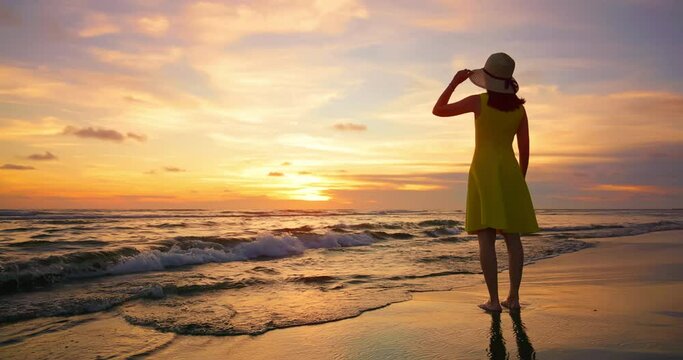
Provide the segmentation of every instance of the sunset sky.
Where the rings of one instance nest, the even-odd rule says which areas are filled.
[[[0,208],[181,208],[260,209],[267,208],[464,209],[467,174],[474,147],[473,116],[438,118],[431,114],[432,105],[458,69],[482,67],[489,54],[503,50],[517,61],[516,74],[530,119],[531,157],[527,179],[536,208],[683,208],[683,1],[386,1],[336,0],[187,2],[143,1],[0,1],[0,8]],[[455,91],[452,101],[482,90],[467,82]]]

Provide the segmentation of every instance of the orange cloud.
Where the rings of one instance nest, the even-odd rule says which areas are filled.
[[[51,136],[60,131],[65,127],[59,119],[52,117],[45,117],[43,118],[32,121],[21,119],[4,119],[0,120],[0,139],[15,139],[45,136]]]
[[[164,170],[167,172],[185,172],[186,170],[181,168],[169,166],[168,167],[164,167]]]
[[[30,68],[0,65],[0,94],[6,101],[15,104],[33,104],[38,103],[63,109],[90,111],[94,109],[111,113],[123,113],[134,110],[139,111],[154,107],[155,111],[162,112],[197,104],[197,98],[181,89],[170,86],[161,79],[150,80],[151,75],[146,72],[132,76],[110,72],[98,72],[85,69],[56,69],[48,67]],[[154,66],[145,64],[142,59],[130,59],[131,62],[139,62],[142,68],[148,69]],[[47,113],[45,118],[57,119],[52,114]],[[0,137],[6,134],[0,133]]]
[[[670,190],[663,188],[655,186],[647,185],[639,185],[617,184],[601,184],[588,188],[591,190],[632,193],[649,194],[665,195],[670,193]]]
[[[463,178],[465,174],[452,172],[447,173],[424,173],[380,174],[346,174],[336,175],[337,178],[350,185],[347,189],[358,189],[366,190],[370,189],[383,190],[398,190],[425,191],[446,189],[458,183],[463,183]]]
[[[170,24],[169,20],[166,17],[159,15],[155,16],[147,16],[137,19],[136,24],[138,28],[141,32],[151,36],[160,36],[165,34],[169,28]]]
[[[364,131],[367,129],[366,125],[361,124],[349,123],[338,123],[334,125],[334,129],[341,131]]]
[[[126,52],[115,50],[111,50],[99,48],[92,48],[88,50],[90,54],[99,61],[122,67],[140,70],[148,70],[160,68],[162,66],[177,61],[182,56],[182,52],[180,48],[171,48],[160,50],[147,49],[136,52]]]
[[[331,139],[323,137],[309,135],[307,134],[295,133],[297,134],[285,134],[278,136],[277,141],[279,144],[291,147],[323,151],[337,153],[351,153],[356,152],[356,150],[342,144],[334,144]]]

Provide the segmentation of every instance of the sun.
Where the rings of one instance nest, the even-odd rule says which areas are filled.
[[[306,187],[291,191],[289,198],[294,200],[317,201],[327,201],[331,199],[331,197],[323,194],[322,192],[328,189],[317,187]]]

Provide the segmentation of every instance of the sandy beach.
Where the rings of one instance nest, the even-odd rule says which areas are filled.
[[[100,354],[116,352],[123,358],[134,356],[158,359],[222,358],[241,359],[459,359],[504,358],[574,359],[579,358],[622,359],[676,359],[683,355],[683,284],[683,231],[665,231],[636,236],[598,239],[592,248],[540,261],[525,268],[522,292],[523,311],[518,315],[504,312],[499,316],[486,314],[475,306],[485,298],[486,291],[483,283],[444,292],[414,293],[411,300],[364,313],[354,318],[323,324],[274,330],[257,336],[181,336],[130,325],[117,314],[117,308],[102,313],[64,318],[55,317],[51,324],[28,322],[1,326],[1,358],[95,358]],[[504,271],[499,277],[502,294],[508,289]]]

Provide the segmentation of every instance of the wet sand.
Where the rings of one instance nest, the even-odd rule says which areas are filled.
[[[668,231],[630,237],[598,239],[596,247],[549,259],[525,267],[521,293],[523,309],[519,314],[504,312],[499,315],[487,314],[475,306],[487,297],[484,283],[445,292],[415,293],[412,300],[365,313],[355,318],[323,324],[274,330],[258,336],[215,337],[209,336],[180,336],[129,325],[113,310],[97,314],[54,319],[51,323],[26,322],[0,328],[3,339],[14,339],[9,343],[0,343],[0,358],[93,358],[114,353],[124,358],[134,356],[161,359],[221,358],[242,359],[494,359],[502,358],[573,359],[675,359],[683,357],[683,278],[683,231]],[[498,275],[502,294],[507,291],[507,272]]]

